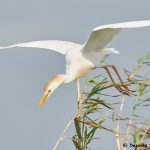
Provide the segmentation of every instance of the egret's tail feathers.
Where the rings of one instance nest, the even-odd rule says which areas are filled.
[[[119,54],[121,53],[117,50],[113,48],[107,48],[109,52],[110,51],[111,54]]]

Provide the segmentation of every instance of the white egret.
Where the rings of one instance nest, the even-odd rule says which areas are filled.
[[[113,84],[118,91],[123,93],[125,94],[129,94],[132,92],[123,82],[115,66],[113,65],[108,65],[104,64],[104,59],[105,61],[106,57],[112,54],[118,54],[119,52],[113,48],[108,48],[106,47],[107,45],[122,29],[127,28],[134,28],[150,26],[150,20],[145,20],[143,21],[137,21],[120,23],[105,25],[98,27],[94,28],[88,40],[82,45],[70,42],[64,41],[49,40],[45,41],[36,41],[16,44],[5,47],[0,47],[0,49],[18,47],[39,48],[50,49],[65,55],[66,63],[66,73],[64,74],[59,74],[55,76],[49,80],[47,82],[44,89],[44,94],[41,99],[38,106],[40,107],[44,102],[53,92],[56,88],[62,84],[68,83],[85,75],[90,71],[93,69],[102,67],[102,68],[106,69],[107,72]],[[121,86],[117,85],[114,80],[108,68],[111,67],[115,72],[119,79],[121,83]]]

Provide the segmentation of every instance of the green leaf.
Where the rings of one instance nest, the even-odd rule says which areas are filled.
[[[84,137],[85,126],[84,119],[85,121],[85,118],[81,119],[84,121],[81,123],[82,127],[81,130],[82,135],[81,135],[83,139]]]
[[[76,135],[72,137],[72,140],[77,150],[83,150],[80,145],[75,139],[76,139]]]
[[[121,117],[117,118],[113,117],[112,119],[113,121],[118,120],[129,120],[129,118],[128,117],[124,118]]]
[[[87,144],[89,144],[90,143],[95,133],[97,128],[95,127],[93,127],[91,131],[87,134],[87,139],[88,137]]]
[[[87,131],[87,127],[85,127],[84,136],[86,140],[88,138],[87,134],[88,135]]]
[[[99,84],[95,85],[92,89],[91,92],[89,92],[85,101],[91,97],[92,96],[96,94],[99,94],[99,92],[111,87],[112,86],[107,86]]]
[[[90,101],[93,101],[97,103],[98,104],[100,104],[110,109],[112,109],[112,107],[108,104],[105,102],[103,101],[105,100],[94,99],[90,99]]]
[[[77,135],[80,140],[82,139],[81,132],[80,123],[77,117],[76,119],[75,117],[74,121]]]
[[[140,85],[137,91],[137,95],[140,96],[144,94],[146,87],[145,85]]]
[[[140,135],[139,130],[136,130],[134,133],[134,143],[137,144],[138,144],[140,139]]]
[[[95,77],[89,78],[86,79],[86,84],[89,85],[95,85],[96,83],[96,85],[103,82],[108,82],[107,79],[107,78],[102,79],[102,80],[103,81],[99,82],[94,81],[99,78],[100,79],[105,76],[102,74]]]
[[[94,107],[96,104],[88,106],[87,105],[85,112],[84,111],[84,116],[82,117],[84,117],[89,114],[92,113],[96,112],[98,109],[99,108],[94,108]]]
[[[138,65],[141,65],[145,63],[146,60],[149,59],[150,59],[150,52],[143,57],[138,60]],[[146,63],[150,63],[148,62],[146,62]]]
[[[95,125],[87,135],[88,141],[87,139],[87,144],[89,144],[91,142],[96,131],[101,125],[104,121],[105,120],[101,120],[101,121],[97,123],[93,121],[94,123]],[[91,122],[92,121],[89,117],[88,120],[89,118]],[[95,127],[96,126],[98,127]]]

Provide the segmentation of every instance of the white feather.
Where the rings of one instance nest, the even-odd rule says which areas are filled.
[[[66,52],[70,49],[80,46],[80,44],[75,43],[66,41],[50,40],[46,40],[48,41],[36,41],[23,43],[19,43],[17,44],[11,45],[4,47],[0,47],[0,49],[11,48],[17,47],[28,48],[26,47],[31,48],[40,48],[52,50],[58,52],[62,54],[66,54]]]
[[[119,52],[113,48],[108,48],[106,47],[109,42],[122,30],[120,29],[130,28],[134,28],[150,26],[150,20],[145,20],[147,21],[137,21],[121,23],[113,24],[106,25],[94,28],[89,38],[85,44],[83,45],[78,44],[70,42],[64,41],[48,40],[50,41],[36,41],[24,43],[20,43],[4,47],[0,47],[0,49],[18,47],[39,48],[50,49],[65,55],[66,63],[66,72],[65,74],[61,74],[56,76],[47,82],[44,94],[40,101],[39,106],[41,106],[48,96],[59,86],[64,83],[68,83],[85,75],[91,71],[93,69],[95,69],[99,67],[105,66],[104,62],[107,57],[108,56],[112,54],[119,54]],[[121,91],[117,88],[119,92]],[[127,87],[126,90],[128,90]]]
[[[138,21],[128,22],[120,23],[105,25],[98,27],[97,27],[93,29],[91,34],[89,38],[85,43],[83,49],[81,50],[85,53],[89,51],[99,51],[107,46],[107,45],[115,36],[116,35],[122,30],[120,29],[131,28],[136,28],[150,26],[150,20],[147,20],[143,21]]]

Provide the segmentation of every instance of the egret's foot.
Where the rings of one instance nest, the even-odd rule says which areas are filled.
[[[122,89],[122,87],[120,85],[116,84],[113,86],[121,93],[125,95],[131,96],[130,95],[129,91]]]

